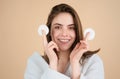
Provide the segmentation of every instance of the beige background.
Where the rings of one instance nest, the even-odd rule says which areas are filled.
[[[77,11],[81,19],[82,23],[84,29],[89,27],[93,28],[96,32],[96,37],[93,41],[89,41],[91,47],[89,48],[94,49],[101,48],[101,50],[99,54],[102,59],[104,63],[105,73],[105,78],[108,79],[116,79],[120,78],[120,65],[119,61],[120,53],[120,41],[119,43],[120,38],[119,33],[120,35],[120,0],[42,0],[0,0],[0,79],[23,79],[24,71],[25,73],[26,64],[28,57],[35,51],[41,52],[42,55],[43,50],[41,37],[38,35],[37,30],[39,25],[44,23],[45,25],[48,14],[50,11],[51,7],[59,3],[67,3],[74,7]]]

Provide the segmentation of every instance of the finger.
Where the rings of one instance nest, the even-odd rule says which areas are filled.
[[[88,46],[84,45],[82,45],[81,48],[84,49],[88,49]]]
[[[76,51],[80,50],[79,49],[80,43],[77,43],[75,47],[72,51],[74,53],[71,53],[71,56],[77,53]]]
[[[87,47],[88,49],[89,46],[87,42],[85,41],[80,41],[80,46],[79,47],[80,49],[84,47]]]
[[[77,50],[75,49],[79,48],[80,43],[77,43],[74,49],[72,50]]]
[[[56,45],[51,45],[49,48],[52,50],[54,50],[54,52],[57,52],[58,51],[58,47],[54,46]]]
[[[56,43],[52,41],[48,44],[48,47],[55,46],[55,47],[57,50],[58,52],[59,50],[59,49]]]
[[[59,48],[57,44],[55,42],[54,44],[56,48],[58,52],[59,50]]]
[[[43,30],[42,29],[43,41],[45,47],[46,47],[48,43],[45,31]]]
[[[80,43],[82,45],[88,45],[88,42],[83,40],[81,40]]]
[[[87,41],[90,34],[90,32],[87,32],[83,40]]]

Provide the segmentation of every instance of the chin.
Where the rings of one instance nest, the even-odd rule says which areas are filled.
[[[71,48],[61,47],[60,46],[60,50],[63,51],[69,51],[70,49]]]

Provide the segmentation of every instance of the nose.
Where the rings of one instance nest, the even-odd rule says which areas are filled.
[[[62,29],[62,36],[68,36],[68,30],[66,29]]]

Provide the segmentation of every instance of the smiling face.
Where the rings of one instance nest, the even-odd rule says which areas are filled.
[[[51,26],[51,33],[50,33],[52,40],[53,41],[57,44],[61,52],[62,51],[69,51],[70,49],[70,48],[74,42],[75,40],[76,35],[75,34],[75,28],[72,16],[68,13],[62,12],[64,13],[59,13],[53,20]]]

